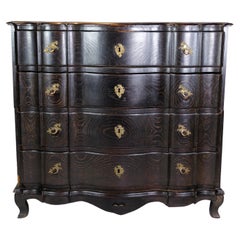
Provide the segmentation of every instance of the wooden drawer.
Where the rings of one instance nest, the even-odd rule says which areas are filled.
[[[69,96],[69,103],[70,107],[100,107],[104,108],[111,107],[137,107],[141,108],[150,107],[159,107],[161,108],[168,107],[168,97],[166,93],[169,91],[170,75],[162,74],[123,74],[125,75],[117,74],[101,74],[79,73],[74,74],[69,74]]]
[[[136,31],[130,28],[122,31],[113,28],[108,31],[103,29],[87,31],[73,31],[65,25],[53,26],[45,24],[45,26],[34,29],[18,29],[16,36],[16,43],[17,53],[16,64],[21,67],[25,65],[29,66],[29,70],[37,69],[37,65],[46,67],[45,70],[49,72],[53,69],[62,72],[66,70],[66,65],[73,66],[162,66],[167,67],[172,66],[201,67],[220,67],[222,64],[222,54],[223,32],[218,30],[205,31],[183,30],[179,31],[174,29],[161,31],[153,30],[148,28]],[[181,69],[177,69],[173,71],[181,71]]]
[[[87,113],[80,113],[72,112],[69,116],[70,121],[69,123],[70,127],[69,132],[70,136],[70,150],[75,151],[85,149],[96,149],[103,150],[111,148],[119,149],[123,148],[128,149],[136,148],[142,151],[146,148],[148,149],[163,148],[168,148],[168,137],[169,115],[153,114],[107,114],[101,113],[97,114]]]
[[[169,187],[169,189],[187,188],[200,187],[198,188],[206,187],[211,188],[216,187],[218,181],[216,171],[216,165],[219,164],[220,158],[218,153],[157,153],[118,155],[101,154],[97,153],[71,152],[72,153],[64,152],[59,153],[51,152],[27,151],[19,151],[19,163],[22,167],[18,169],[21,186],[28,187],[37,188],[42,186],[48,188],[69,187],[78,189],[79,187],[95,189],[111,189],[120,190],[122,189],[129,190],[159,189]]]
[[[189,109],[193,109],[197,108],[202,109],[215,109],[222,108],[220,93],[220,88],[222,80],[221,74],[103,74],[81,73],[45,73],[19,72],[18,79],[19,93],[16,94],[15,101],[15,105],[23,109],[36,109],[39,107],[52,108],[56,107],[61,108],[67,107],[78,108],[82,107],[91,108],[125,107],[132,108],[147,108],[151,107],[160,108]]]
[[[89,153],[70,153],[70,170],[71,174],[70,178],[72,189],[79,187],[95,189],[133,190],[142,189],[140,190],[149,189],[153,189],[160,188],[167,185],[167,166],[168,158],[167,154],[124,155],[108,155]]]
[[[17,113],[21,125],[20,142],[22,149],[29,150],[47,149],[57,151],[68,150],[69,146],[72,151],[85,150],[93,150],[104,151],[108,149],[126,149],[124,150],[138,149],[138,151],[157,151],[169,149],[170,151],[177,152],[208,151],[217,151],[218,147],[218,135],[222,120],[222,114],[161,114],[155,113],[151,114],[137,113],[121,113],[109,112],[108,114],[104,112],[100,113],[81,112],[61,112],[63,113],[49,112],[38,113],[32,112],[25,112],[21,113]]]

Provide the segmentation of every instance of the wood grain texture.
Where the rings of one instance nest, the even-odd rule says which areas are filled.
[[[39,77],[40,89],[39,94],[41,98],[40,106],[45,107],[58,108],[63,107],[67,107],[67,100],[68,96],[67,87],[67,74],[62,73],[55,74],[57,73],[39,73]],[[59,90],[54,93],[52,91],[52,94],[49,94],[45,91],[53,89],[53,84],[58,84],[58,88]]]
[[[14,78],[14,99],[16,118],[18,171],[19,183],[15,190],[15,201],[20,210],[19,217],[25,217],[28,213],[27,199],[33,198],[52,204],[61,204],[76,201],[87,201],[107,211],[122,214],[132,211],[151,201],[160,201],[169,206],[184,206],[206,199],[211,200],[210,213],[212,217],[219,217],[218,210],[223,201],[224,193],[220,187],[224,88],[226,61],[226,29],[227,23],[113,23],[72,23],[12,22]],[[46,50],[54,42],[54,49]]]
[[[69,107],[96,107],[100,108],[115,107],[129,107],[138,108],[153,107],[164,108],[168,107],[168,96],[170,76],[165,74],[135,74],[127,75],[101,74],[80,73],[76,74],[69,74]],[[125,89],[125,91],[120,98],[115,94],[114,87],[120,83]]]
[[[150,148],[155,147],[168,148],[168,115],[154,114],[150,115],[128,114],[119,114],[113,115],[99,114],[77,113],[72,112],[69,116],[70,120],[69,124],[70,128],[70,148],[73,150],[78,148],[93,147],[96,149],[106,148],[137,148],[146,147]],[[114,128],[120,124],[125,130],[124,134],[119,138],[116,136]]]
[[[41,143],[42,149],[54,151],[52,150],[58,150],[63,151],[61,150],[67,149],[68,145],[68,114],[66,113],[57,113],[51,112],[53,113],[48,112],[50,113],[41,113]],[[62,130],[57,131],[56,134],[49,134],[47,131],[55,126],[55,124],[60,124],[60,129]]]

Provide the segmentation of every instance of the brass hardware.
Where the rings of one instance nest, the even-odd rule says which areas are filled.
[[[124,127],[122,125],[118,124],[118,125],[114,127],[114,131],[116,135],[119,139],[124,135],[125,131]]]
[[[53,164],[55,165],[49,169],[48,173],[54,175],[58,174],[61,169],[62,171],[62,168],[61,163],[55,163],[57,164]]]
[[[176,168],[178,171],[179,169],[180,174],[184,175],[188,175],[190,172],[190,168],[189,168],[185,166],[181,163],[177,163]]]
[[[56,94],[58,91],[59,93],[60,85],[59,83],[55,83],[53,84],[49,87],[46,89],[45,94],[48,96],[52,96]]]
[[[180,124],[179,124],[177,129],[177,133],[178,132],[184,137],[190,136],[191,135],[191,131],[187,129],[184,125]]]
[[[187,55],[191,55],[193,52],[191,48],[189,47],[187,43],[183,42],[181,42],[179,49],[181,50],[183,54]]]
[[[62,123],[57,123],[52,126],[53,127],[48,128],[47,133],[51,135],[55,135],[62,131],[61,124]]]
[[[116,176],[120,178],[124,173],[124,170],[122,166],[120,165],[118,165],[114,167],[114,172]]]
[[[54,41],[50,43],[44,50],[45,53],[54,53],[56,49],[57,51],[59,49],[58,45],[58,41]]]
[[[115,52],[119,58],[121,58],[125,52],[125,46],[124,48],[123,44],[119,43],[115,45],[114,48]]]
[[[186,100],[192,96],[193,94],[193,93],[182,85],[179,85],[178,89],[178,93],[182,95],[183,99]]]
[[[125,93],[125,89],[121,84],[117,84],[114,88],[115,94],[119,97],[117,98],[121,98],[124,93]]]

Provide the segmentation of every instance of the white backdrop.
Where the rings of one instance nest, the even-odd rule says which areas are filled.
[[[117,0],[89,0],[83,1],[66,0],[43,0],[39,1],[27,0],[9,0],[0,2],[0,70],[1,75],[0,86],[0,145],[1,149],[0,156],[0,239],[16,239],[25,240],[56,239],[60,240],[67,239],[102,239],[107,240],[140,239],[196,239],[226,239],[232,236],[233,239],[240,239],[238,214],[240,214],[240,206],[239,202],[240,196],[239,186],[240,182],[240,159],[239,155],[240,119],[239,107],[240,89],[239,69],[240,41],[240,13],[235,0],[218,0],[213,1],[207,0],[196,1],[190,0],[151,0],[143,1]],[[160,203],[151,203],[129,214],[120,216],[103,211],[87,203],[80,202],[57,206],[43,204],[35,200],[29,200],[30,210],[29,216],[24,219],[17,219],[18,209],[14,203],[12,191],[17,181],[16,165],[14,118],[12,86],[11,45],[10,27],[5,23],[12,20],[41,21],[77,21],[116,22],[137,21],[174,22],[179,21],[230,22],[234,23],[229,32],[227,71],[226,83],[224,141],[222,172],[222,187],[225,191],[225,201],[220,209],[221,219],[213,219],[208,215],[209,201],[202,201],[197,204],[179,208],[169,208]]]

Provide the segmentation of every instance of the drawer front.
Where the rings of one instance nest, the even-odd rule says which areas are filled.
[[[223,32],[174,32],[173,35],[173,60],[174,58],[172,65],[177,66],[222,66],[222,52]]]
[[[200,188],[204,186],[206,187],[212,188],[216,187],[217,176],[216,171],[216,164],[220,159],[217,153],[198,153],[193,154],[189,153],[185,153],[181,154],[170,154],[170,164],[169,187],[172,189],[180,189],[184,187],[189,188],[198,187]]]
[[[41,101],[40,105],[44,107],[66,107],[67,105],[67,74],[63,74],[57,73],[59,74],[47,73],[39,73],[40,90]]]
[[[160,108],[168,107],[168,95],[169,89],[170,75],[162,74],[140,74],[122,75],[100,74],[78,73],[80,74],[69,74],[69,84],[70,88],[69,101],[70,107],[138,107],[142,108],[147,107],[162,107]]]
[[[42,153],[42,158],[44,161],[44,181],[43,185],[47,187],[55,187],[67,185],[68,187],[68,158],[69,154],[67,153],[53,153],[50,152],[46,153]]]
[[[170,150],[174,152],[182,152],[203,151],[217,151],[218,147],[218,140],[222,130],[221,123],[222,115],[220,114],[177,114],[171,116],[171,129],[172,129],[171,133]]]
[[[20,182],[23,187],[38,188],[42,186],[49,188],[68,187],[70,184],[72,189],[82,188],[93,189],[137,190],[166,188],[173,189],[203,187],[214,188],[219,184],[218,173],[215,166],[219,165],[220,157],[218,153],[165,153],[126,155],[109,155],[93,153],[71,152],[72,153],[64,152],[59,153],[49,152],[27,151],[20,151],[18,155],[18,171]]]
[[[67,33],[64,31],[39,31],[38,34],[38,57],[39,65],[44,65],[48,66],[50,65],[55,66],[59,66],[66,65],[67,63]]]
[[[69,50],[69,65],[89,65],[93,66],[100,65],[115,66],[113,65],[122,66],[149,66],[154,65],[169,66],[170,57],[168,52],[170,45],[170,33],[168,32],[117,32],[83,32],[69,31],[68,35],[69,41]]]
[[[58,150],[63,150],[68,148],[68,113],[41,113],[41,145],[43,149]]]
[[[37,65],[52,66],[64,66],[68,65],[73,66],[81,65],[86,66],[184,66],[190,67],[194,66],[217,67],[222,66],[222,49],[224,36],[223,32],[180,31],[172,32],[153,32],[145,31],[141,32],[93,31],[56,31],[52,30],[46,31],[17,31],[16,36],[16,45],[17,49],[16,60],[16,64],[20,66],[28,65],[32,70]]]
[[[215,74],[171,74],[171,89],[170,94],[171,98],[171,102],[170,104],[172,108],[216,108],[221,107],[220,103],[220,99],[221,89],[220,90],[221,82],[221,75]]]
[[[114,115],[83,113],[70,113],[70,147],[74,152],[74,149],[88,148],[101,149],[104,147],[119,148],[142,148],[140,147],[152,148],[156,147],[161,148],[168,148],[168,131],[169,117],[168,115],[154,114],[149,115],[145,114],[118,114]]]
[[[171,157],[170,170],[171,168],[170,175],[169,184],[171,188],[185,187],[189,187],[195,185],[195,177],[194,173],[195,169],[196,154],[182,154],[176,155],[178,154],[173,154]]]
[[[193,108],[222,108],[221,90],[222,78],[220,74],[123,74],[102,74],[80,73],[43,73],[19,72],[17,76],[18,86],[19,91],[15,95],[15,106],[19,105],[21,109],[35,109],[39,106],[46,107],[71,107],[75,108],[80,107],[99,107],[103,108],[110,107],[128,107],[149,108],[147,107],[186,109]]]
[[[162,186],[167,186],[167,160],[168,158],[167,154],[155,154],[137,155],[133,156],[129,155],[114,155],[114,156],[89,153],[70,153],[70,170],[71,176],[70,176],[72,188],[79,186],[94,189],[112,189],[116,190],[120,189],[124,190],[151,189],[159,188]]]

